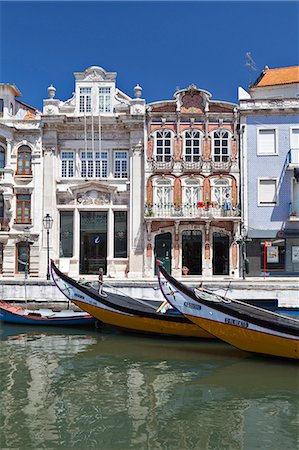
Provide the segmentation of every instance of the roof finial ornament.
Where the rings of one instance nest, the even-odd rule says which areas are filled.
[[[190,85],[187,89],[187,92],[191,94],[192,95],[198,90],[197,86],[194,84]]]
[[[51,84],[48,88],[48,90],[47,88],[49,98],[52,99],[54,98],[56,92],[56,88]]]
[[[136,98],[140,98],[142,94],[142,88],[138,83],[134,88],[134,93]]]

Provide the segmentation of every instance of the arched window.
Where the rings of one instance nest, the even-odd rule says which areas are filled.
[[[194,179],[190,178],[183,181],[183,204],[188,207],[196,207],[198,206],[198,202],[202,202],[203,200],[203,196],[202,181],[199,179]]]
[[[17,174],[20,175],[31,175],[32,173],[32,157],[31,150],[29,146],[23,145],[18,149],[17,164]]]
[[[0,169],[6,168],[5,167],[5,150],[1,145],[0,147]]]
[[[231,153],[231,134],[226,130],[218,130],[213,132],[213,156],[214,162],[227,162]]]
[[[200,131],[196,130],[190,130],[185,132],[184,139],[184,151],[185,161],[188,162],[199,162],[201,154],[201,135]]]
[[[155,141],[155,151],[156,161],[159,162],[170,162],[172,157],[172,132],[169,130],[160,130],[156,132]]]
[[[154,207],[155,213],[159,216],[168,216],[171,212],[174,206],[173,203],[173,183],[171,179],[164,178],[160,178],[155,180],[154,185],[153,197],[154,201]]]
[[[229,200],[231,203],[231,197],[232,191],[231,180],[229,179],[222,178],[220,179],[213,179],[211,182],[211,202],[216,203],[217,207],[224,207],[225,203]]]

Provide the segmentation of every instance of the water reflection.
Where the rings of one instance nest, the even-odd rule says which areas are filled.
[[[249,449],[261,448],[296,449],[296,398],[298,391],[298,368],[294,363],[252,357],[219,342],[203,342],[192,340],[161,339],[112,333],[100,334],[92,330],[55,330],[33,329],[18,331],[17,327],[4,326],[1,331],[2,349],[0,356],[2,389],[1,398],[1,448],[67,448],[132,449]]]

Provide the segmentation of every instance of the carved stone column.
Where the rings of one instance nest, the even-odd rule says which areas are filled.
[[[7,169],[11,169],[11,162],[12,144],[12,140],[7,138],[6,141],[6,159],[5,168]]]
[[[60,256],[54,251],[53,244],[59,241],[59,229],[58,225],[59,223],[56,202],[56,180],[57,176],[56,171],[56,143],[51,143],[43,144],[42,148],[43,154],[43,173],[41,177],[41,182],[43,185],[42,191],[43,195],[42,203],[41,218],[48,214],[50,214],[54,220],[51,232],[50,247],[50,253],[53,258]],[[41,254],[39,255],[40,261],[41,275],[46,278],[47,258],[47,244],[46,233],[44,232],[42,236],[42,245]]]
[[[232,180],[232,203],[234,207],[236,207],[238,199],[237,196],[237,190],[236,181],[234,177]]]
[[[232,161],[235,161],[237,157],[237,142],[234,138],[231,142],[231,155]]]
[[[182,157],[182,139],[179,137],[177,137],[174,142],[174,157],[175,161],[179,161]]]
[[[210,160],[211,156],[211,139],[208,137],[203,140],[203,159],[206,160]]]
[[[180,265],[180,254],[179,235],[179,221],[176,221],[175,224],[175,234],[174,253],[174,268],[175,270],[179,269]]]
[[[154,264],[153,255],[153,245],[151,231],[151,222],[150,220],[146,222],[146,232],[145,261],[145,276],[150,277],[154,276],[153,275],[153,262]]]
[[[148,206],[151,207],[152,207],[153,203],[153,188],[152,179],[150,178],[147,183],[147,197],[146,201]]]
[[[202,275],[206,277],[210,277],[211,275],[211,253],[210,232],[210,222],[206,222],[205,224],[204,233],[204,251],[203,266]]]
[[[203,187],[203,201],[210,201],[211,195],[210,181],[209,178],[206,177],[204,180]]]
[[[147,159],[150,160],[153,158],[153,145],[154,143],[153,138],[149,138],[148,140],[147,149]]]
[[[114,221],[113,212],[111,208],[109,208],[108,211],[108,215],[107,222],[108,220],[107,233],[107,259],[112,259],[114,256]]]
[[[234,271],[237,269],[238,263],[238,246],[236,242],[233,242],[231,246],[231,251],[232,267]]]
[[[143,275],[143,254],[144,250],[143,227],[142,225],[144,216],[144,207],[143,200],[144,196],[143,191],[143,146],[141,142],[135,143],[131,147],[130,186],[130,203],[129,212],[130,216],[129,239],[129,265],[128,278],[141,278]]]
[[[176,208],[180,208],[182,201],[182,193],[181,182],[180,178],[176,178],[174,182],[174,204]]]

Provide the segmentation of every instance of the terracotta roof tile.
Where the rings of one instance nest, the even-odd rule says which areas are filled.
[[[279,85],[295,83],[299,83],[299,66],[293,66],[291,67],[286,67],[282,68],[272,69],[265,68],[264,74],[254,85],[255,87],[259,87]]]

